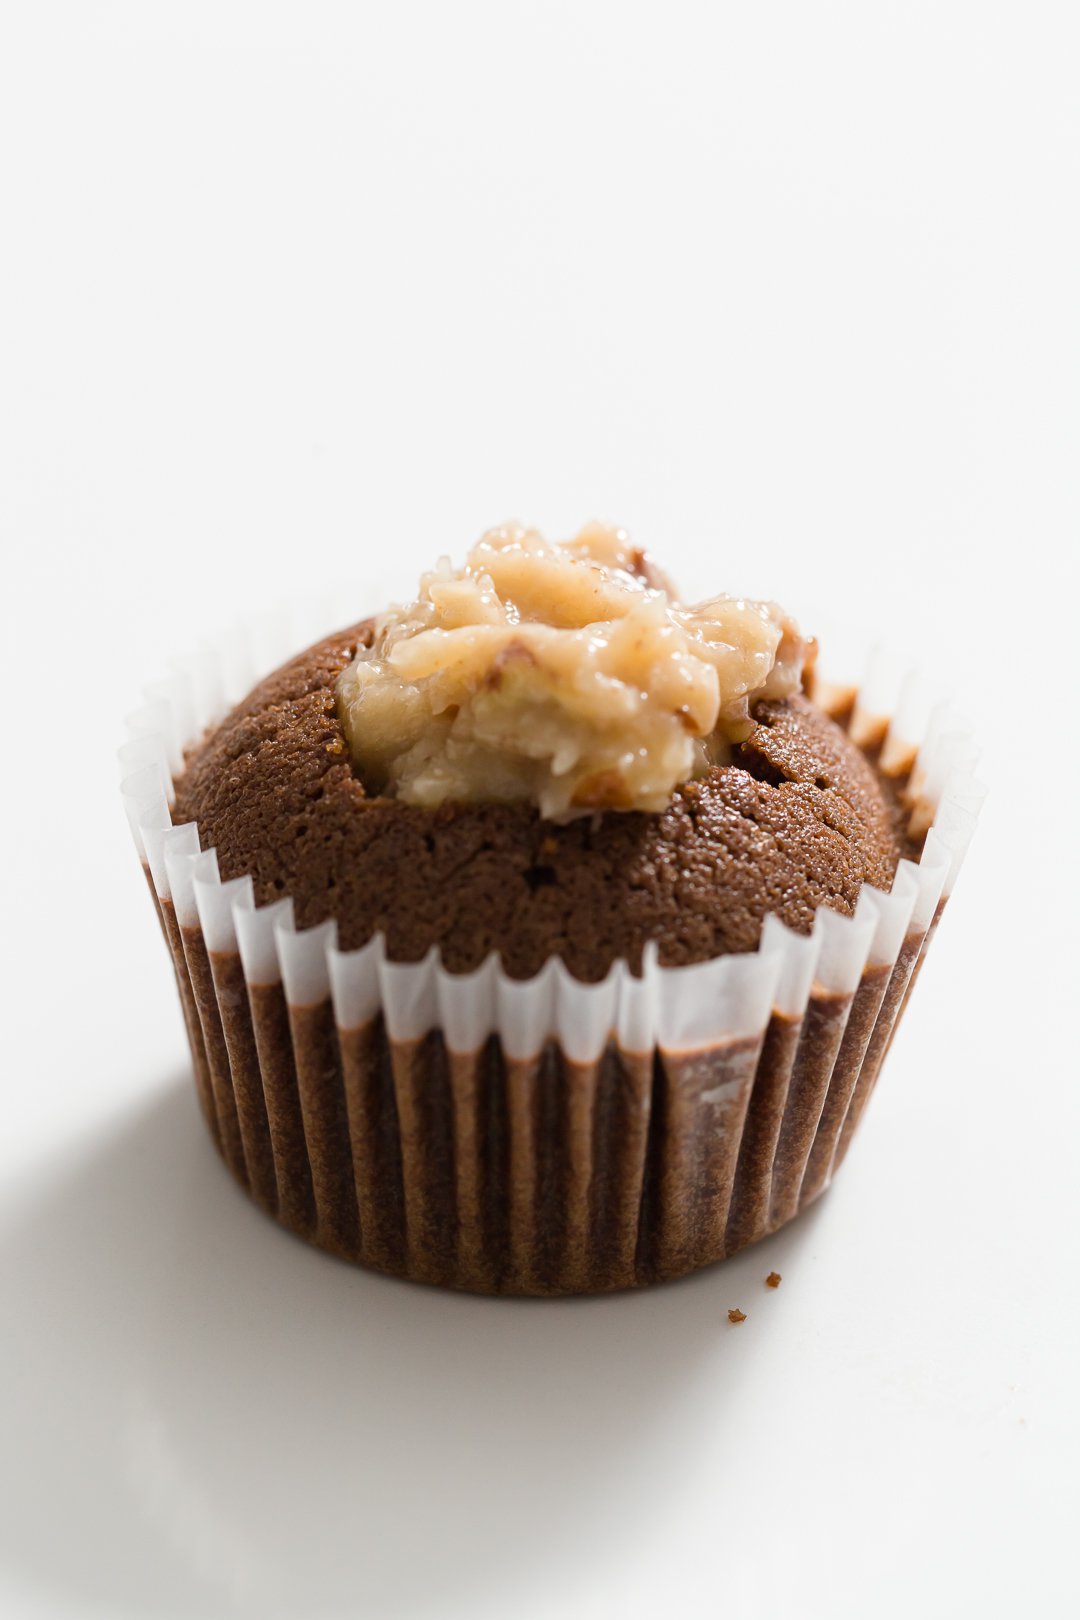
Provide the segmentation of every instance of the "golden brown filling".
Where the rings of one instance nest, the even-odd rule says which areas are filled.
[[[670,582],[621,531],[590,524],[571,542],[555,545],[515,524],[484,534],[459,571],[445,560],[422,577],[417,600],[380,616],[371,648],[362,649],[338,680],[338,704],[356,767],[371,788],[426,807],[445,800],[532,801],[547,819],[562,820],[603,809],[662,811],[676,786],[730,756],[731,745],[749,735],[749,706],[760,698],[783,699],[799,687],[809,646],[777,606],[722,595],[695,605],[681,605]]]

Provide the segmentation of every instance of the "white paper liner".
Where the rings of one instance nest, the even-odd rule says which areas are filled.
[[[340,951],[334,922],[298,931],[290,897],[258,908],[250,874],[222,883],[215,851],[201,849],[197,827],[171,824],[172,781],[186,747],[303,637],[270,616],[244,636],[230,635],[176,666],[132,722],[121,756],[125,809],[155,893],[178,984],[202,1109],[220,1154],[257,1203],[295,1233],[344,1257],[400,1276],[485,1292],[553,1294],[641,1286],[715,1261],[782,1225],[821,1193],[848,1149],[969,843],[985,791],[973,777],[974,748],[952,705],[930,705],[920,680],[895,678],[880,655],[862,687],[816,684],[813,695],[904,788],[914,836],[925,836],[920,861],[901,860],[889,894],[864,886],[851,918],[821,906],[806,936],[766,917],[759,950],[666,969],[650,942],[638,976],[618,961],[600,984],[583,984],[553,959],[530,981],[511,980],[494,954],[471,974],[448,973],[435,948],[419,963],[389,961],[381,935],[356,951]]]
[[[135,839],[160,901],[171,901],[182,929],[201,924],[208,950],[228,951],[236,942],[249,980],[268,985],[284,979],[290,1006],[309,1006],[331,996],[340,1028],[357,1027],[381,1011],[393,1039],[414,1040],[441,1026],[452,1050],[472,1050],[494,1033],[512,1057],[531,1058],[552,1038],[578,1062],[594,1061],[613,1035],[628,1050],[684,1052],[761,1033],[774,1007],[790,1018],[802,1012],[813,985],[836,994],[852,994],[868,961],[885,967],[895,962],[908,925],[928,928],[940,900],[952,892],[985,792],[972,775],[977,757],[972,734],[949,703],[936,706],[921,740],[903,733],[917,711],[914,677],[903,680],[892,721],[878,659],[867,687],[832,689],[832,706],[851,705],[851,728],[893,761],[915,760],[908,788],[915,797],[913,826],[927,835],[920,863],[901,862],[889,895],[865,886],[852,918],[821,906],[809,941],[769,918],[758,951],[727,955],[691,966],[663,968],[648,951],[640,977],[618,962],[601,985],[580,984],[555,960],[529,981],[510,980],[495,957],[471,974],[450,974],[434,949],[418,964],[388,961],[381,936],[357,951],[340,951],[332,924],[297,932],[289,899],[256,909],[250,877],[221,884],[214,850],[202,851],[196,825],[171,826],[172,776],[182,768],[184,748],[215,722],[253,671],[281,663],[289,628],[266,618],[246,637],[228,636],[178,665],[173,675],[147,689],[147,705],[129,719],[130,738],[120,751],[123,798]],[[829,690],[814,695],[829,704]]]

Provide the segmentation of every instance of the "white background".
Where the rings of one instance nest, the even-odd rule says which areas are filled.
[[[0,6],[0,527],[3,535],[4,1019],[0,1227],[0,1609],[6,1617],[506,1618],[737,1614],[766,1620],[1067,1615],[1076,1612],[1077,1246],[1076,877],[1077,430],[1080,425],[1080,45],[1071,4],[558,4],[202,5]],[[208,627],[344,576],[408,587],[420,566],[512,514],[564,535],[593,514],[623,522],[692,588],[775,595],[844,659],[883,637],[962,698],[979,723],[992,798],[858,1148],[826,1201],[792,1229],[711,1273],[643,1296],[542,1304],[449,1297],[353,1272],[286,1239],[234,1191],[197,1123],[169,971],[116,797],[113,753],[140,686]],[[338,594],[342,622],[376,606],[362,588]]]

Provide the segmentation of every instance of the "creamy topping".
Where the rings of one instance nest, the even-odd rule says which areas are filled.
[[[360,651],[338,680],[338,703],[354,763],[370,788],[425,807],[447,800],[532,801],[549,820],[604,810],[663,810],[677,785],[730,758],[731,747],[751,732],[750,705],[759,699],[781,699],[799,688],[809,646],[776,605],[721,595],[693,606],[679,603],[673,585],[621,531],[590,524],[571,542],[554,546],[534,531],[508,524],[482,536],[459,571],[445,559],[421,579],[417,601],[379,617],[372,646]]]

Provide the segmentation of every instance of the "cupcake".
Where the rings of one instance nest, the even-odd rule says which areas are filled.
[[[685,605],[659,568],[621,532],[592,525],[564,546],[512,525],[485,534],[459,570],[444,560],[421,580],[415,600],[331,634],[274,670],[224,715],[217,669],[158,698],[125,751],[128,808],[177,977],[202,1112],[225,1163],[258,1204],[296,1234],[345,1258],[396,1276],[488,1293],[559,1294],[637,1287],[715,1262],[783,1225],[824,1190],[849,1146],[965,850],[978,802],[967,749],[943,712],[919,749],[902,718],[814,679],[814,646],[778,606],[725,596]]]

